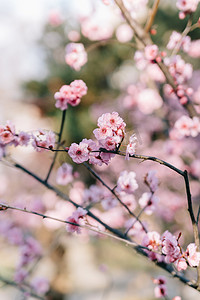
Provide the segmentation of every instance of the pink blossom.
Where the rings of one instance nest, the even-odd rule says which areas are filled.
[[[27,146],[30,140],[31,136],[31,135],[25,132],[21,131],[18,136],[18,140],[17,138],[19,145],[23,146]]]
[[[176,5],[178,9],[185,13],[188,13],[195,12],[197,8],[199,1],[200,0],[177,0]]]
[[[79,144],[73,143],[71,145],[68,152],[69,156],[71,157],[74,162],[79,164],[85,162],[83,161],[87,161],[89,159],[89,155],[88,144],[84,142],[80,142]]]
[[[181,257],[177,259],[174,263],[174,264],[176,267],[178,271],[182,271],[187,269],[188,266],[186,262],[185,258],[184,258],[180,256]]]
[[[146,114],[150,114],[154,112],[154,110],[158,109],[162,106],[163,102],[161,97],[160,96],[157,91],[149,88],[142,90],[139,94],[137,98],[137,103],[138,107],[142,113]]]
[[[143,52],[138,50],[137,50],[134,55],[134,59],[136,63],[137,68],[140,70],[144,70],[146,67],[148,63],[148,62],[145,57]]]
[[[67,218],[67,222],[75,223],[75,224],[80,225],[79,220],[81,218],[82,218],[87,214],[87,210],[82,209],[84,208],[78,207],[76,211],[72,214],[73,215]],[[67,224],[66,228],[67,230],[68,231],[72,233],[75,232],[79,233],[81,232],[80,230],[80,226],[73,225],[73,224]]]
[[[55,27],[60,25],[62,22],[62,20],[59,12],[55,10],[52,10],[49,15],[49,23],[53,26]]]
[[[145,176],[145,180],[144,178],[145,183],[149,186],[152,192],[155,192],[157,190],[159,181],[158,180],[157,176],[156,175],[156,171],[153,170],[149,171]]]
[[[31,283],[32,286],[35,292],[41,294],[45,294],[49,289],[49,281],[45,278],[34,278]]]
[[[158,197],[157,197],[151,193],[143,193],[142,197],[139,199],[139,203],[140,207],[145,209],[145,213],[149,215],[151,215],[154,210],[156,209],[156,206],[158,202]]]
[[[99,141],[100,144],[102,148],[104,148],[109,151],[109,150],[113,151],[111,150],[115,150],[120,141],[120,138],[116,136],[114,137],[108,137],[105,139]]]
[[[144,234],[146,234],[143,227],[140,222],[139,222],[134,218],[130,218],[132,219],[127,220],[125,224],[125,227],[127,231],[128,229],[128,233],[130,236],[137,237],[138,237],[140,240],[142,236],[143,237]]]
[[[174,127],[178,132],[180,135],[185,136],[189,136],[196,137],[200,132],[200,121],[198,117],[194,117],[191,119],[190,117],[186,116],[182,116],[176,121]]]
[[[15,137],[15,127],[11,121],[7,121],[6,124],[7,125],[0,125],[0,143],[5,144],[7,144],[13,141],[14,141]]]
[[[116,32],[116,36],[119,42],[124,43],[125,43],[131,40],[133,36],[133,31],[129,25],[127,24],[122,24],[117,28]]]
[[[179,258],[180,254],[180,249],[178,245],[178,243],[176,237],[172,235],[169,231],[165,231],[163,235],[162,236],[162,253],[166,255],[165,258],[166,263],[171,263],[175,261]]]
[[[166,59],[165,57],[164,62],[168,67],[171,74],[177,82],[178,84],[182,84],[188,80],[192,77],[193,69],[191,64],[187,63],[178,55],[167,58]]]
[[[197,246],[193,243],[190,243],[187,247],[186,251],[186,255],[187,259],[188,262],[191,267],[197,267],[199,265],[200,259],[200,252],[197,252],[196,250]]]
[[[144,51],[146,59],[150,61],[154,60],[157,56],[158,54],[158,46],[154,44],[155,45],[148,45],[146,46]]]
[[[68,32],[68,39],[73,42],[76,42],[80,40],[80,33],[79,32],[75,30],[72,30]]]
[[[161,285],[165,285],[166,284],[166,280],[164,276],[159,276],[158,278],[154,278],[153,281],[154,284]]]
[[[125,157],[128,161],[129,159],[129,155],[134,155],[136,150],[137,140],[137,138],[135,134],[134,134],[130,136],[128,146],[127,144],[126,153],[126,157]]]
[[[192,41],[190,45],[190,47],[188,53],[189,56],[196,58],[200,57],[200,39],[198,39],[193,41]]]
[[[97,140],[102,140],[108,138],[106,137],[111,137],[113,136],[113,132],[112,129],[107,126],[103,126],[105,127],[101,127],[96,129],[95,128],[93,132]]]
[[[54,98],[56,99],[56,103],[55,105],[56,107],[62,109],[60,110],[65,110],[68,108],[68,104],[73,105],[71,106],[76,106],[80,103],[81,99],[87,92],[87,87],[85,83],[81,80],[74,80],[74,81],[69,84],[71,85],[63,85],[58,92],[55,93]]]
[[[40,152],[45,150],[39,147],[50,148],[54,148],[55,144],[55,134],[51,131],[43,130],[39,130],[35,132],[34,132],[32,136],[33,140],[32,144],[35,149]]]
[[[181,37],[183,36],[179,33],[175,31],[173,31],[171,35],[168,43],[167,46],[168,49],[173,49],[179,45],[181,45],[178,47],[180,47],[184,50],[182,51],[188,52],[190,48],[191,42],[191,38],[189,36]]]
[[[14,277],[14,281],[19,284],[23,282],[28,274],[28,272],[24,269],[20,269],[22,268],[18,269],[15,273]]]
[[[181,300],[182,298],[180,296],[176,296],[171,300]]]
[[[117,206],[118,202],[116,198],[115,197],[111,195],[107,195],[101,202],[102,206],[104,209],[104,210],[108,210],[116,206]]]
[[[84,36],[89,39],[93,41],[102,40],[111,38],[111,37],[113,33],[113,26],[107,22],[104,22],[104,26],[103,27],[99,21],[98,23],[98,17],[97,19],[94,13],[91,17],[88,17],[81,21],[81,31]]]
[[[154,289],[154,293],[156,298],[161,298],[165,296],[166,296],[167,292],[166,294],[166,286],[164,285],[158,285],[160,286],[156,286]]]
[[[71,182],[73,181],[74,177],[72,173],[73,169],[71,165],[67,163],[63,163],[61,167],[59,167],[58,171],[57,169],[57,173],[56,180],[57,184],[62,185],[66,185]]]
[[[135,178],[136,176],[135,172],[132,172],[125,171],[121,172],[117,182],[117,191],[120,192],[124,192],[130,194],[132,194],[138,187],[138,185]]]
[[[87,60],[87,54],[85,50],[84,45],[81,43],[69,43],[66,47],[66,51],[65,60],[68,65],[75,70],[78,71],[80,70],[82,66],[86,64]]]

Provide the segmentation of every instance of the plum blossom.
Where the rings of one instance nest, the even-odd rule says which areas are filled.
[[[54,148],[55,142],[55,134],[51,131],[49,131],[41,129],[33,133],[32,136],[33,141],[32,144],[35,149],[40,152],[45,150],[39,147],[50,148]]]
[[[95,15],[95,14],[90,17],[84,18],[81,22],[81,31],[84,36],[92,41],[102,40],[111,38],[113,33],[113,26],[107,22],[104,23],[104,26],[100,26],[102,25],[98,22],[98,20]]]
[[[184,19],[187,13],[188,14],[189,14],[196,11],[199,1],[200,0],[177,0],[176,4],[177,8],[181,11],[179,14],[179,18],[182,19]]]
[[[155,45],[147,45],[145,48],[144,52],[145,58],[150,61],[151,61],[155,60],[158,54],[158,46],[154,44]]]
[[[34,278],[31,283],[31,285],[36,293],[43,294],[45,294],[49,289],[49,281],[45,278],[40,277],[42,278],[37,277],[39,278]]]
[[[156,209],[156,205],[158,202],[158,197],[157,197],[151,193],[143,193],[142,197],[139,200],[139,204],[141,208],[145,209],[145,213],[149,215],[151,215],[154,210]]]
[[[76,223],[74,224],[80,225],[79,220],[80,219],[84,217],[87,213],[87,210],[84,209],[80,207],[78,207],[76,211],[69,217],[67,218],[67,222]],[[72,224],[67,224],[66,228],[68,232],[72,232],[71,233],[75,232],[80,233],[81,231],[80,232],[80,227]]]
[[[175,122],[174,127],[174,128],[178,133],[180,137],[189,136],[196,137],[200,132],[200,121],[198,117],[195,117],[191,118],[187,116],[182,116]]]
[[[188,80],[192,77],[193,69],[191,64],[187,63],[182,59],[180,55],[176,55],[169,58],[170,57],[168,57],[164,59],[164,63],[168,66],[169,70],[169,71],[174,78],[178,84],[182,84]]]
[[[81,43],[69,43],[66,47],[66,51],[65,60],[68,65],[75,70],[78,71],[80,70],[82,66],[86,64],[87,60],[87,52],[86,52],[83,44]]]
[[[190,243],[187,247],[185,254],[186,257],[188,262],[191,267],[197,267],[199,265],[200,259],[200,252],[198,252],[196,251],[197,247],[194,243]]]
[[[200,57],[200,39],[198,39],[193,41],[192,41],[190,45],[190,47],[188,53],[189,56],[196,58]]]
[[[68,108],[68,104],[70,104],[72,106],[76,106],[80,103],[81,99],[87,92],[87,87],[85,83],[81,80],[74,80],[74,81],[69,84],[71,85],[64,85],[60,88],[59,92],[56,92],[54,96],[56,103],[55,105],[56,107],[62,109],[60,110],[65,110]]]
[[[69,148],[68,153],[70,157],[71,157],[74,162],[79,164],[84,162],[88,160],[89,159],[89,155],[88,144],[84,142],[80,142],[79,144],[74,143],[73,142]]]
[[[176,237],[172,235],[169,231],[165,231],[162,236],[162,253],[166,255],[165,258],[165,262],[167,263],[171,263],[177,260],[180,256],[180,248],[178,245],[178,243]]]
[[[131,40],[133,36],[133,31],[129,25],[127,24],[122,24],[117,28],[116,32],[116,36],[119,42],[124,43],[125,43]]]
[[[19,145],[23,146],[27,146],[30,140],[31,136],[31,135],[25,132],[21,131],[18,135],[17,141],[19,144]]]
[[[181,37],[183,36],[179,33],[175,31],[173,31],[170,37],[169,41],[167,45],[167,49],[172,49],[176,48],[179,44],[180,45],[179,47],[183,49],[183,51],[188,52],[190,48],[191,42],[191,38],[189,36]]]
[[[154,252],[155,251],[159,251],[161,246],[161,241],[160,234],[155,231],[150,232],[146,233],[142,241],[142,245],[154,251],[150,251],[146,250],[149,258],[154,261],[155,260],[162,261],[163,259],[162,255],[158,253]]]
[[[14,141],[15,137],[15,127],[11,121],[7,121],[5,125],[0,125],[0,143],[4,144],[5,145],[13,141]]]
[[[165,297],[167,293],[166,292],[166,286],[164,285],[158,285],[160,286],[156,286],[154,289],[154,293],[156,298],[160,298]]]
[[[14,281],[19,284],[23,282],[24,281],[28,274],[28,272],[24,269],[20,268],[19,270],[18,268],[14,275]]]
[[[124,192],[128,194],[132,194],[138,187],[138,185],[135,178],[136,176],[135,172],[129,172],[125,170],[126,171],[121,172],[117,182],[117,186],[116,190],[119,192]]]
[[[71,165],[67,163],[63,163],[61,167],[59,167],[57,171],[56,180],[57,184],[62,185],[66,185],[71,182],[73,181],[74,177],[72,173],[73,171],[73,169]]]
[[[188,266],[186,262],[185,258],[184,258],[180,256],[174,263],[174,265],[175,265],[177,270],[180,271],[186,270]]]
[[[153,193],[157,190],[159,182],[157,177],[156,175],[156,171],[152,170],[150,170],[145,176],[144,181],[149,187],[152,193],[153,191]]]
[[[130,159],[129,155],[134,155],[136,150],[137,140],[137,138],[135,134],[134,134],[130,136],[128,146],[127,144],[126,153],[125,159],[129,160]]]
[[[137,103],[138,107],[142,113],[146,114],[150,114],[154,112],[154,110],[158,109],[162,106],[163,102],[162,99],[156,90],[150,89],[151,88],[146,88],[140,92],[137,98]]]
[[[182,298],[180,296],[176,296],[171,300],[181,300]]]

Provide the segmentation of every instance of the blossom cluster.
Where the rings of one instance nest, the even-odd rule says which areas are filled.
[[[81,43],[69,43],[66,47],[66,51],[65,60],[68,65],[75,70],[78,71],[82,68],[81,67],[87,63],[87,52],[86,52],[83,44]]]
[[[87,210],[84,209],[80,207],[78,207],[76,211],[69,217],[67,218],[67,222],[74,223],[72,224],[67,224],[66,228],[68,232],[74,233],[75,232],[79,233],[81,232],[80,228],[79,224],[80,226],[80,219],[83,219],[86,214],[87,214]]]
[[[173,31],[170,37],[169,41],[167,45],[167,49],[173,49],[177,47],[182,48],[184,52],[188,52],[190,50],[191,42],[191,38],[188,36],[186,36],[182,37],[181,33],[179,33],[175,31]]]
[[[152,231],[154,232],[148,232],[144,238],[142,244],[146,247],[152,251],[147,251],[148,255],[151,260],[165,261],[167,263],[174,263],[178,271],[185,270],[188,265],[192,267],[198,267],[200,260],[200,252],[196,251],[197,247],[194,243],[190,243],[187,247],[185,253],[180,246],[177,238],[168,231],[165,231],[161,237],[158,232]]]
[[[80,102],[82,97],[87,94],[87,87],[84,81],[80,80],[74,80],[74,81],[69,84],[71,85],[63,85],[58,92],[55,93],[54,98],[56,99],[56,103],[55,105],[56,107],[61,109],[62,111],[67,109],[69,104],[72,106],[77,106]]]
[[[114,154],[110,153],[106,153],[99,151],[103,148],[109,151],[115,150],[120,143],[124,137],[125,133],[125,128],[126,124],[116,111],[112,113],[107,113],[102,115],[98,120],[98,128],[93,131],[94,134],[97,140],[97,143],[90,139],[84,139],[78,144],[74,143],[73,142],[69,148],[68,153],[72,160],[77,163],[81,163],[88,160],[91,164],[95,164],[102,165],[103,162],[107,164],[114,155]]]
[[[180,19],[184,19],[185,18],[187,14],[192,14],[190,13],[195,12],[199,3],[199,0],[177,0],[176,5],[179,10],[180,10],[179,17]]]
[[[39,130],[27,133],[28,132],[21,131],[18,133],[16,133],[15,127],[13,123],[9,121],[7,121],[5,125],[0,125],[0,148],[3,149],[2,156],[4,153],[5,147],[9,145],[10,146],[12,145],[16,147],[19,146],[28,146],[30,142],[34,148],[38,151],[40,151],[45,150],[42,148],[47,148],[52,149],[55,145],[55,134],[51,131],[40,129]]]
[[[181,138],[190,136],[195,137],[200,133],[200,121],[198,117],[195,117],[191,118],[185,115],[181,117],[175,122],[174,127],[170,133],[170,137],[173,139],[181,139]]]

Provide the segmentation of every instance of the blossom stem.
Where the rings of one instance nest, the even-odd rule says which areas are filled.
[[[65,119],[66,115],[66,111],[65,109],[62,113],[62,118],[60,128],[60,130],[58,134],[58,142],[56,150],[58,150],[59,149],[61,140],[64,127]],[[56,160],[58,154],[57,152],[59,151],[55,151],[55,153],[51,164],[45,180],[45,182],[47,182],[50,176]]]

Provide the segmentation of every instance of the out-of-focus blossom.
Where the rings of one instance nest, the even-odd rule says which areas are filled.
[[[66,51],[65,60],[68,65],[75,70],[78,71],[80,70],[82,66],[86,64],[87,60],[87,52],[86,52],[83,44],[81,43],[69,43],[66,47]]]
[[[142,241],[142,245],[154,251],[150,251],[146,250],[149,258],[154,261],[155,260],[162,261],[163,259],[162,255],[158,253],[156,253],[157,250],[158,252],[161,246],[161,241],[160,234],[155,231],[150,232],[146,233]]]
[[[144,181],[150,188],[152,192],[155,192],[157,190],[158,186],[159,183],[158,178],[156,175],[156,171],[152,170],[150,170],[145,176]]]
[[[169,70],[169,71],[174,78],[178,84],[182,84],[188,80],[192,77],[193,69],[191,64],[185,62],[179,55],[176,55],[169,58],[170,57],[168,57],[164,59],[164,63],[168,66]]]
[[[177,0],[176,4],[177,8],[181,11],[179,15],[179,18],[182,19],[187,15],[185,14],[188,14],[196,11],[199,1],[200,0]]]
[[[160,286],[156,286],[154,289],[154,293],[156,298],[161,298],[165,297],[167,293],[166,292],[166,286],[164,285],[158,285]]]
[[[157,197],[151,193],[143,193],[143,194],[139,200],[139,204],[141,208],[146,209],[144,210],[146,214],[151,215],[156,208],[156,206],[158,202],[158,197]]]
[[[191,118],[187,116],[182,116],[175,122],[174,129],[178,132],[180,137],[186,136],[190,136],[195,137],[200,133],[200,121],[198,117],[195,117]]]
[[[190,47],[188,53],[189,56],[196,58],[200,57],[200,39],[198,39],[193,41],[192,41],[190,45]]]
[[[60,25],[60,23],[61,25],[63,21],[61,16],[59,12],[55,10],[52,10],[49,15],[49,22],[52,26],[56,27]]]
[[[112,37],[113,31],[113,27],[110,23],[106,22],[104,22],[104,26],[95,18],[95,14],[94,16],[86,18],[81,22],[81,31],[84,36],[93,41],[100,40],[108,39]]]
[[[75,30],[72,30],[68,32],[68,39],[73,42],[78,42],[80,39],[80,33],[79,32]]]
[[[67,163],[63,163],[61,167],[59,167],[57,171],[56,180],[57,184],[62,185],[66,185],[71,182],[73,181],[74,177],[72,173],[73,171],[73,169],[71,165]]]
[[[180,46],[178,47],[183,49],[183,51],[188,52],[190,49],[191,42],[191,38],[188,36],[181,37],[183,36],[179,33],[175,31],[173,31],[170,37],[169,41],[167,45],[167,49],[173,49],[179,45]]]
[[[41,294],[45,294],[49,289],[49,281],[45,278],[34,278],[31,283],[31,285],[36,293]]]
[[[190,243],[187,247],[186,252],[186,257],[188,262],[191,267],[197,267],[199,265],[200,259],[200,252],[198,252],[196,251],[197,247],[194,243]]]
[[[117,186],[116,190],[119,192],[124,192],[128,194],[132,194],[138,187],[138,185],[135,178],[136,176],[135,172],[132,172],[124,171],[122,172],[121,172],[117,182]]]
[[[59,92],[56,92],[54,96],[56,103],[55,105],[56,107],[62,109],[60,110],[65,110],[68,108],[68,104],[70,104],[72,106],[77,106],[80,102],[82,97],[87,94],[87,87],[85,83],[81,80],[75,80],[69,85],[64,85],[60,88]]]
[[[162,253],[166,255],[165,258],[166,263],[171,263],[175,261],[179,258],[180,254],[180,249],[178,245],[178,243],[176,237],[172,235],[169,231],[165,231],[162,236]]]
[[[126,157],[125,157],[128,161],[130,157],[128,156],[130,155],[134,155],[136,150],[137,140],[137,138],[135,134],[134,134],[129,138],[129,142],[126,149]]]
[[[137,98],[137,103],[138,107],[142,113],[146,114],[150,114],[154,112],[154,110],[158,109],[162,106],[163,102],[161,97],[160,96],[157,91],[156,91],[152,89],[148,88],[143,90],[139,93],[139,94]]]
[[[13,141],[14,141],[15,137],[15,127],[12,122],[8,121],[7,121],[5,125],[0,125],[0,143],[4,144],[5,145]]]
[[[116,31],[116,36],[119,42],[124,43],[125,43],[131,40],[133,36],[133,31],[129,25],[127,24],[123,24],[119,25]]]
[[[15,272],[14,279],[14,281],[19,284],[23,282],[27,276],[28,274],[28,272],[24,269],[21,268],[19,269]]]
[[[144,52],[145,56],[146,59],[150,61],[155,60],[158,54],[158,46],[156,45],[147,45],[145,48]]]

